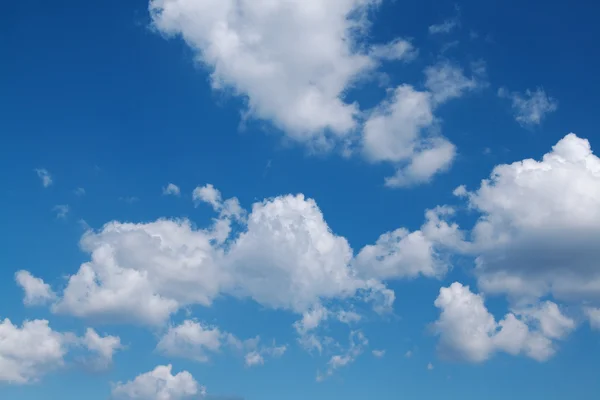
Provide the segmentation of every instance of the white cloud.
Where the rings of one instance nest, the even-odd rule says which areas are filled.
[[[430,34],[445,34],[449,33],[459,26],[459,22],[458,18],[454,18],[446,20],[442,23],[438,24],[430,25],[428,29]]]
[[[91,255],[68,280],[66,286],[52,306],[53,312],[103,320],[156,325],[163,325],[173,313],[189,305],[210,306],[219,296],[231,296],[242,299],[251,299],[268,308],[288,310],[303,317],[294,325],[305,347],[321,350],[323,340],[315,330],[330,317],[345,323],[356,322],[360,317],[346,307],[361,301],[371,305],[377,313],[391,311],[395,296],[380,280],[422,276],[441,277],[449,266],[439,252],[444,247],[453,246],[462,239],[456,225],[447,223],[440,217],[452,212],[447,207],[428,211],[425,223],[418,232],[396,231],[385,236],[373,246],[367,246],[356,255],[345,238],[332,233],[315,201],[300,195],[279,196],[254,204],[249,214],[235,201],[222,199],[221,193],[211,186],[213,207],[219,212],[213,224],[205,229],[196,229],[189,221],[160,219],[149,223],[130,223],[110,222],[97,231],[86,231],[81,240],[81,248]],[[237,220],[239,228],[222,237],[221,224],[234,211],[245,216]],[[163,345],[171,340],[181,340],[185,325],[171,330],[164,340]],[[204,329],[190,323],[186,326],[204,334]],[[332,307],[332,312],[324,307],[325,302]]]
[[[0,382],[5,382],[13,384],[24,384],[36,381],[47,373],[60,367],[64,364],[63,358],[67,351],[63,334],[53,331],[46,320],[25,321],[21,327],[12,324],[8,318],[0,322]]]
[[[264,363],[264,359],[262,355],[255,351],[253,351],[247,354],[246,353],[245,360],[246,366],[250,366],[248,367],[259,365],[263,365]]]
[[[220,351],[225,334],[220,331],[217,327],[203,325],[195,321],[187,320],[175,327],[170,327],[167,333],[162,337],[157,346],[157,349],[169,356],[183,357],[192,359],[199,362],[205,362],[209,361],[209,357],[207,353],[216,353]]]
[[[466,78],[457,66],[427,69],[429,87],[434,89],[433,93],[416,91],[411,85],[399,85],[380,105],[369,111],[361,110],[359,104],[346,102],[343,95],[358,82],[373,73],[381,62],[396,60],[407,62],[414,59],[418,52],[409,40],[397,38],[386,44],[366,44],[367,30],[370,23],[368,11],[379,4],[381,0],[295,0],[286,2],[217,0],[150,0],[149,6],[154,27],[167,36],[181,36],[196,53],[196,58],[209,69],[213,88],[230,90],[246,99],[248,108],[246,115],[269,121],[281,129],[287,138],[321,150],[337,149],[346,155],[354,154],[356,149],[371,162],[391,162],[399,172],[386,181],[389,187],[408,186],[427,182],[437,173],[450,167],[456,151],[451,143],[437,133],[432,108],[443,101],[456,97],[480,85],[476,78]],[[211,195],[208,187],[202,193],[195,193],[194,199],[211,202],[200,197]]]
[[[179,400],[202,397],[206,395],[206,389],[197,382],[189,372],[183,371],[173,375],[171,365],[158,366],[152,371],[137,376],[134,380],[123,383],[116,384],[112,391],[113,397],[117,399],[161,400]]]
[[[430,66],[425,69],[426,80],[425,85],[430,92],[435,103],[439,104],[454,98],[461,97],[466,91],[473,91],[486,85],[484,78],[485,68],[483,65],[476,65],[474,74],[471,78],[467,78],[461,68],[448,62],[440,62],[440,63]]]
[[[196,53],[197,60],[210,68],[212,86],[216,89],[231,88],[237,94],[246,97],[250,114],[258,118],[271,120],[291,138],[302,142],[325,140],[325,132],[329,131],[334,136],[344,136],[356,126],[357,104],[347,103],[342,99],[344,91],[358,79],[376,66],[376,61],[357,46],[358,40],[365,32],[368,25],[367,10],[377,4],[377,0],[338,0],[325,2],[313,0],[279,2],[243,0],[202,0],[198,1],[174,0],[151,0],[149,6],[154,25],[161,33],[170,36],[181,36]]]
[[[397,172],[395,176],[386,179],[386,185],[393,187],[406,186],[429,181],[435,174],[446,169],[450,166],[455,154],[455,147],[443,137],[436,134],[432,128],[435,122],[433,112],[432,95],[428,92],[421,92],[408,85],[400,85],[388,99],[371,112],[364,125],[362,141],[362,147],[365,157],[372,162],[386,161],[397,165]]]
[[[223,332],[217,327],[208,325],[192,320],[187,320],[176,326],[171,326],[158,343],[157,350],[168,356],[185,358],[204,363],[209,361],[210,355],[219,353],[224,348],[228,348],[234,351],[245,353],[244,358],[247,366],[262,365],[265,361],[265,357],[280,358],[288,348],[284,345],[278,346],[274,343],[270,346],[260,345],[260,336],[242,341],[231,333]]]
[[[180,196],[180,188],[176,185],[172,183],[167,183],[169,184],[165,187],[163,187],[162,193],[164,194],[162,195],[167,195]]]
[[[442,277],[447,271],[450,266],[448,261],[440,251],[441,247],[459,247],[462,240],[462,235],[456,224],[449,224],[441,218],[454,213],[453,209],[446,207],[440,207],[426,212],[426,220],[420,230],[412,232],[402,228],[381,235],[375,244],[363,247],[355,259],[355,265],[358,271],[366,276],[375,277],[383,280],[405,278],[414,278],[420,275],[428,277]]]
[[[34,277],[29,271],[20,270],[15,275],[15,279],[18,285],[22,288],[25,293],[25,296],[23,301],[25,305],[41,305],[46,304],[54,300],[56,296],[49,285],[45,283],[42,279]]]
[[[455,282],[449,287],[441,288],[439,296],[434,303],[441,310],[440,317],[434,324],[435,332],[440,336],[439,350],[446,357],[473,362],[483,362],[499,351],[515,355],[522,353],[539,361],[544,361],[553,355],[557,349],[552,339],[564,339],[574,328],[574,322],[560,312],[556,304],[549,302],[526,309],[507,314],[500,322],[496,322],[495,317],[485,308],[483,297],[471,292],[468,286]],[[538,329],[532,329],[528,324],[536,325]]]
[[[374,58],[385,60],[391,60],[404,61],[406,62],[414,60],[418,55],[418,50],[413,46],[411,42],[403,39],[397,39],[385,45],[378,45],[372,46],[370,54]]]
[[[386,353],[386,351],[384,350],[372,350],[372,354],[377,358],[382,358]]]
[[[596,267],[600,254],[596,239],[600,234],[600,159],[593,154],[589,142],[571,133],[562,139],[539,161],[528,159],[510,164],[496,166],[488,179],[483,181],[476,191],[459,190],[460,194],[468,199],[470,207],[481,214],[471,233],[470,252],[476,256],[476,273],[479,288],[488,293],[507,293],[512,300],[522,303],[533,301],[550,293],[555,299],[596,301],[600,300],[600,272]]]
[[[412,357],[412,353],[413,354],[411,350],[408,350],[405,354],[405,358],[409,358]]]
[[[104,369],[109,367],[112,363],[113,356],[115,352],[124,348],[119,337],[107,335],[103,337],[98,334],[94,329],[88,328],[84,336],[80,339],[80,343],[96,357],[89,360],[92,366],[97,369]]]
[[[368,346],[368,340],[361,331],[352,331],[350,334],[350,342],[348,348],[341,354],[333,355],[328,362],[328,366],[324,374],[318,373],[317,376],[317,381],[321,381],[334,374],[336,370],[347,366],[355,361],[363,352],[366,346]]]
[[[52,177],[49,172],[46,169],[42,168],[38,168],[40,169],[35,169],[35,171],[37,175],[40,179],[44,188],[46,188],[52,185],[53,181]]]
[[[61,219],[67,218],[66,217],[68,213],[69,213],[70,209],[69,205],[56,205],[53,209],[56,213],[56,218]]]
[[[430,371],[434,369],[434,367],[432,363],[428,363],[427,367],[427,371],[428,370]]]
[[[534,91],[528,90],[524,93],[510,92],[503,88],[498,91],[499,97],[510,99],[512,103],[512,107],[514,112],[516,121],[523,126],[528,127],[541,124],[546,115],[557,110],[558,106],[558,102],[553,98],[548,96],[543,89],[538,88]]]
[[[596,330],[600,330],[600,308],[599,308],[588,307],[584,309],[585,314],[589,320],[589,321],[591,328]]]
[[[86,193],[85,189],[81,187],[78,187],[73,191],[76,196],[80,196],[80,197],[85,195]]]

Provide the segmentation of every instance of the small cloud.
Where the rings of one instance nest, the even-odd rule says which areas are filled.
[[[163,187],[162,193],[164,194],[162,195],[167,195],[180,196],[180,188],[176,185],[172,183],[167,183],[169,184],[165,187]]]
[[[372,352],[373,356],[377,358],[381,358],[385,355],[386,351],[387,350],[373,350]]]
[[[382,45],[376,45],[371,48],[371,56],[377,59],[389,61],[397,60],[398,61],[410,62],[417,58],[418,54],[418,50],[414,47],[410,41],[398,38],[389,43]]]
[[[46,188],[53,184],[53,180],[50,174],[47,170],[43,168],[38,168],[40,169],[35,169],[35,171],[39,178],[41,179],[43,187]]]
[[[460,21],[457,17],[449,19],[446,20],[442,23],[438,24],[430,25],[428,29],[430,34],[434,35],[437,34],[447,34],[451,32],[460,25]]]
[[[74,190],[74,194],[77,196],[84,196],[86,193],[85,189],[81,187],[79,187]]]
[[[432,363],[428,363],[427,367],[427,371],[428,370],[430,371],[434,369],[434,367]]]
[[[511,92],[504,88],[498,89],[498,97],[511,100],[515,119],[522,127],[532,127],[536,125],[540,125],[546,115],[557,110],[558,106],[558,102],[553,98],[548,96],[542,88],[539,88],[534,91],[526,90],[525,93]]]
[[[413,354],[411,350],[409,350],[405,353],[404,357],[405,355],[405,358],[409,358],[412,357],[412,353]]]
[[[247,354],[246,354],[245,358],[245,362],[246,366],[250,367],[258,365],[262,365],[264,364],[264,360],[263,356],[259,353],[255,351],[254,351]]]
[[[70,209],[69,205],[56,205],[53,209],[56,213],[56,218],[61,219],[67,218],[66,217],[68,213],[69,213]]]
[[[440,51],[442,54],[454,48],[459,46],[460,42],[457,40],[446,43],[446,44],[443,45]]]

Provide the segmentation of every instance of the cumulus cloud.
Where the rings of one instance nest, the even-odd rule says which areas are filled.
[[[249,112],[256,117],[272,121],[291,138],[303,142],[323,139],[326,131],[335,136],[344,136],[356,126],[357,105],[343,101],[343,92],[358,79],[376,66],[375,60],[357,46],[359,36],[364,33],[368,25],[367,10],[379,2],[372,0],[360,0],[267,2],[223,0],[204,0],[191,2],[183,0],[151,0],[149,6],[154,26],[166,36],[181,36],[196,52],[196,58],[210,69],[212,86],[216,89],[230,88],[247,99]]]
[[[418,91],[409,85],[401,85],[394,90],[389,99],[381,104],[371,112],[364,125],[362,141],[362,147],[364,156],[372,162],[386,161],[397,165],[397,171],[395,175],[386,179],[386,185],[392,187],[408,186],[429,181],[435,174],[450,167],[455,154],[455,149],[454,145],[431,129],[435,121],[431,93]]]
[[[176,185],[172,183],[168,183],[168,185],[164,187],[162,191],[163,195],[169,195],[176,196],[180,196],[180,188]]]
[[[434,305],[440,309],[440,317],[434,324],[435,333],[440,336],[439,349],[445,357],[473,362],[485,361],[497,352],[505,352],[512,355],[524,354],[538,361],[545,361],[555,353],[556,346],[553,340],[565,338],[575,327],[574,321],[562,314],[556,304],[549,302],[524,310],[510,312],[498,323],[486,307],[482,296],[471,292],[469,287],[456,282],[450,286],[441,289]]]
[[[169,356],[173,356],[189,358],[199,362],[207,362],[209,359],[208,353],[215,353],[219,351],[221,347],[224,335],[217,327],[207,326],[192,320],[186,320],[180,325],[170,327],[166,334],[162,337],[157,346],[157,349]]]
[[[132,400],[136,399],[143,400],[179,400],[202,397],[206,396],[206,389],[198,383],[188,371],[182,371],[174,375],[172,373],[172,365],[158,366],[153,370],[149,372],[141,374],[132,380],[124,383],[119,382],[114,387],[112,391],[113,398],[124,400]]]
[[[511,100],[515,118],[518,123],[525,127],[530,127],[541,124],[546,115],[557,110],[558,106],[558,102],[553,98],[548,96],[542,88],[538,88],[533,91],[527,89],[525,93],[511,92],[504,88],[500,88],[498,92],[499,97]]]
[[[124,348],[119,337],[109,335],[102,337],[93,328],[88,328],[84,336],[78,341],[93,355],[85,360],[89,366],[99,370],[106,369],[112,364],[113,356],[115,352]]]
[[[403,187],[428,182],[436,174],[449,168],[456,152],[454,145],[439,134],[433,112],[435,106],[479,86],[479,79],[465,77],[461,69],[448,63],[427,68],[427,86],[431,91],[420,92],[405,84],[390,90],[390,95],[373,109],[363,110],[357,102],[347,102],[343,94],[375,70],[384,61],[411,61],[417,57],[418,51],[409,40],[398,38],[383,44],[366,44],[370,16],[368,11],[379,4],[380,0],[343,0],[327,1],[313,0],[274,2],[203,0],[191,2],[184,0],[150,0],[149,5],[154,27],[168,37],[179,36],[193,49],[198,60],[208,68],[213,88],[230,90],[246,99],[248,108],[246,115],[270,121],[290,139],[320,150],[338,149],[345,154],[360,154],[372,162],[386,162],[394,165],[398,173],[386,180],[388,187]],[[193,198],[202,202],[201,192]],[[205,188],[203,195],[209,195],[209,188]]]
[[[112,360],[113,353],[122,348],[118,337],[110,336],[101,337],[93,329],[88,329],[83,337],[79,337],[69,332],[57,332],[50,328],[48,320],[33,320],[23,322],[22,326],[15,325],[8,319],[4,319],[0,324],[0,382],[5,382],[11,384],[26,384],[36,382],[45,375],[64,366],[66,362],[66,355],[77,347],[83,346],[86,351],[86,355],[92,355],[91,359],[107,367]]]
[[[53,180],[51,175],[47,170],[43,168],[38,168],[40,169],[35,169],[35,171],[37,175],[40,179],[44,188],[46,188],[52,185],[53,184]]]
[[[20,270],[15,275],[15,279],[17,283],[23,290],[25,294],[23,301],[25,305],[44,305],[54,300],[56,296],[49,285],[45,283],[42,279],[34,277],[29,271]]]
[[[596,238],[600,237],[600,159],[592,153],[590,142],[569,133],[538,161],[531,159],[496,166],[488,179],[484,180],[476,191],[460,190],[456,193],[466,198],[471,208],[481,214],[471,233],[471,253],[477,257],[475,273],[478,278],[478,287],[488,293],[506,293],[514,300],[521,302],[533,301],[548,294],[562,300],[581,300],[600,301],[600,273],[596,267],[600,254]]]
[[[487,85],[484,75],[486,66],[478,64],[474,65],[474,72],[473,76],[469,78],[465,76],[463,69],[446,61],[430,66],[425,69],[426,80],[425,85],[431,93],[434,102],[439,104],[454,98],[461,97],[464,93],[478,89]]]
[[[21,327],[12,324],[8,318],[0,323],[0,382],[6,382],[12,384],[24,384],[36,381],[47,373],[60,367],[64,364],[64,357],[67,351],[64,335],[52,330],[46,320],[25,321]]]

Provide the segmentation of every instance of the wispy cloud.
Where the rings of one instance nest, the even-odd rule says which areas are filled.
[[[52,185],[53,181],[52,177],[48,171],[44,168],[37,168],[39,169],[35,169],[35,171],[39,178],[41,179],[43,187],[46,188]]]
[[[506,88],[501,88],[497,91],[499,97],[511,100],[514,113],[515,119],[521,126],[528,127],[532,127],[536,125],[540,125],[546,115],[555,111],[558,109],[558,101],[547,95],[545,91],[541,88],[537,88],[535,91],[527,90],[523,93],[515,92],[509,92]]]
[[[70,209],[69,205],[55,205],[57,206],[53,207],[53,211],[56,212],[56,218],[61,219],[67,218],[66,217],[68,213],[69,213]]]
[[[86,192],[84,188],[80,187],[79,187],[74,190],[74,194],[78,196],[81,196],[85,195]]]

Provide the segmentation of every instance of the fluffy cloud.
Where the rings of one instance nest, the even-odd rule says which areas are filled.
[[[10,384],[25,384],[37,381],[45,375],[65,365],[65,357],[77,347],[83,347],[86,355],[90,355],[90,359],[98,366],[106,367],[111,363],[114,352],[122,348],[119,337],[109,336],[101,337],[93,329],[88,329],[83,337],[78,337],[71,333],[58,332],[51,329],[47,320],[24,321],[21,327],[13,324],[8,318],[0,322],[0,382],[6,382]]]
[[[265,361],[265,357],[277,358],[282,356],[288,347],[284,345],[278,346],[274,343],[270,346],[260,345],[260,336],[242,341],[231,333],[223,332],[217,327],[204,324],[191,320],[186,320],[179,325],[170,327],[157,345],[157,350],[169,356],[187,358],[199,362],[208,362],[211,354],[219,353],[223,347],[245,355],[244,358],[247,366],[262,365]]]
[[[448,207],[440,207],[426,212],[426,220],[420,230],[412,232],[402,228],[381,235],[374,245],[368,245],[363,247],[355,259],[355,265],[358,271],[365,276],[374,277],[384,280],[406,278],[414,278],[420,275],[428,277],[441,277],[446,273],[450,266],[447,256],[443,250],[459,248],[463,242],[462,234],[456,224],[448,224],[443,218],[454,213],[454,210]]]
[[[20,270],[15,275],[15,279],[17,283],[23,290],[25,294],[23,301],[25,305],[42,305],[52,301],[57,297],[49,285],[45,283],[42,279],[34,277],[28,271]]]
[[[471,232],[470,252],[476,256],[476,272],[479,288],[488,293],[506,293],[514,300],[521,302],[531,302],[550,293],[555,299],[600,301],[600,271],[596,268],[600,254],[597,239],[600,235],[600,159],[593,154],[589,142],[571,133],[562,139],[539,161],[529,159],[495,167],[489,179],[482,181],[481,186],[472,192],[460,187],[455,193],[467,198],[471,208],[482,214]]]
[[[216,89],[229,88],[247,98],[249,111],[254,116],[272,121],[294,139],[300,141],[322,140],[326,131],[336,136],[344,136],[356,126],[357,104],[343,102],[343,93],[351,84],[376,66],[376,60],[365,52],[357,51],[357,39],[367,28],[367,10],[379,2],[375,0],[339,0],[324,2],[318,0],[278,2],[242,0],[204,0],[198,1],[174,0],[150,0],[149,7],[154,25],[162,33],[169,36],[180,36],[196,51],[197,59],[210,68],[212,85]]]
[[[548,96],[543,89],[539,88],[534,91],[528,89],[525,93],[511,92],[502,87],[498,92],[499,97],[510,99],[512,103],[512,107],[514,112],[516,121],[523,126],[528,127],[540,124],[546,115],[557,110],[558,106],[558,102],[553,98]]]
[[[359,153],[372,162],[392,163],[398,172],[385,181],[389,187],[401,187],[427,182],[437,173],[449,168],[456,152],[454,145],[437,133],[433,109],[438,104],[481,86],[478,77],[467,78],[459,67],[446,63],[433,66],[425,70],[428,92],[419,91],[408,85],[397,86],[379,105],[368,111],[362,110],[357,102],[345,102],[344,92],[374,71],[382,61],[411,61],[418,53],[410,41],[398,38],[386,44],[365,44],[369,22],[369,10],[379,4],[381,0],[337,0],[324,2],[317,0],[296,0],[287,2],[216,0],[151,0],[149,5],[154,27],[166,36],[181,36],[195,52],[198,60],[210,69],[213,89],[229,89],[248,100],[248,115],[273,122],[288,138],[322,150],[336,147],[346,154]]]
[[[168,183],[168,184],[165,188],[164,186],[162,191],[163,195],[181,196],[180,195],[180,188],[176,185],[172,183]]]
[[[113,356],[115,352],[124,348],[119,337],[107,335],[103,337],[98,334],[94,329],[88,328],[84,336],[79,341],[88,351],[94,355],[94,357],[88,358],[88,364],[96,369],[107,369],[112,363]]]
[[[471,292],[468,286],[455,282],[449,287],[441,289],[435,304],[441,311],[439,319],[434,323],[434,330],[440,336],[439,351],[447,357],[474,362],[483,362],[497,352],[502,351],[513,355],[524,354],[539,361],[544,361],[553,355],[556,351],[553,339],[564,339],[575,327],[573,320],[563,315],[555,304],[550,302],[528,309],[507,314],[499,323],[485,307],[483,297]],[[536,326],[533,330],[528,324]]]
[[[16,384],[23,384],[35,381],[45,374],[62,366],[64,362],[63,358],[67,352],[65,335],[52,330],[46,320],[25,321],[21,327],[12,324],[8,318],[0,323],[0,382],[6,382]]]
[[[207,353],[217,353],[220,349],[225,336],[217,327],[206,326],[191,320],[186,320],[181,325],[169,328],[168,332],[162,337],[157,346],[157,349],[170,356],[184,357],[192,359],[199,362],[206,362],[210,359]]]
[[[40,169],[35,169],[35,171],[37,175],[40,179],[44,188],[46,188],[52,185],[53,181],[51,174],[47,170],[43,168],[38,168]]]
[[[206,389],[197,382],[189,372],[183,371],[173,375],[171,365],[157,366],[154,370],[137,376],[134,380],[123,383],[119,382],[112,390],[112,394],[115,399],[120,399],[125,400],[129,399],[150,400],[179,400],[202,397],[206,395]]]
[[[455,154],[455,147],[448,140],[432,132],[426,134],[435,123],[431,93],[418,91],[409,85],[401,85],[393,92],[388,100],[384,102],[371,112],[364,125],[362,141],[363,152],[367,159],[373,162],[387,161],[397,165],[397,172],[395,176],[386,179],[386,185],[393,187],[406,186],[429,181],[437,172],[445,170],[450,166]]]

